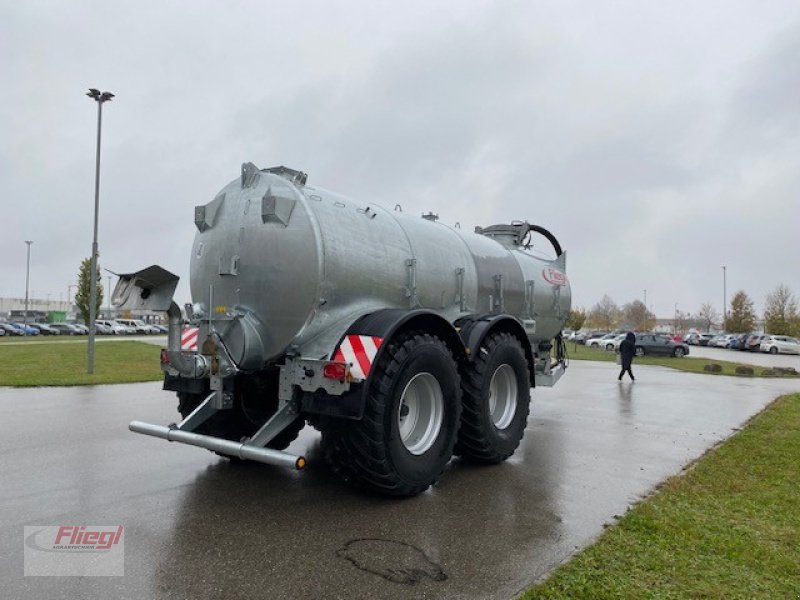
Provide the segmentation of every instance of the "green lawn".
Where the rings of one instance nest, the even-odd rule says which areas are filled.
[[[141,342],[131,341],[98,343],[95,347],[95,372],[92,376],[86,374],[87,356],[87,343],[85,339],[75,343],[54,342],[13,345],[0,345],[0,386],[28,387],[33,386],[65,386],[154,381],[162,378],[160,367],[160,350],[158,346]]]
[[[800,394],[782,397],[756,418],[743,430],[722,445],[708,453],[683,474],[666,480],[656,495],[636,506],[603,534],[598,541],[561,567],[546,581],[528,591],[523,599],[687,598],[750,599],[800,598],[800,430]]]
[[[796,377],[800,375],[777,372],[770,369],[728,361],[714,360],[689,356],[681,358],[667,357],[644,356],[635,358],[633,363],[634,373],[636,364],[647,365],[656,365],[668,367],[683,371],[708,374],[739,376]],[[583,345],[567,344],[568,355],[570,360],[614,361],[616,357],[615,353],[592,347],[588,348]],[[705,372],[704,367],[709,364],[716,364],[723,368],[717,373]],[[753,374],[749,375],[735,372],[737,367],[748,367],[753,370]]]
[[[65,342],[86,340],[89,336],[15,336],[5,335],[0,338],[0,344],[10,343],[14,343],[18,344],[23,343],[61,343]]]

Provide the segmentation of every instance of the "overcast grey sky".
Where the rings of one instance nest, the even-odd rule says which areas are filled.
[[[722,309],[722,264],[728,267],[728,298],[740,287],[750,294],[760,312],[766,293],[782,282],[800,294],[800,7],[796,1],[616,2],[264,2],[133,2],[0,1],[0,296],[25,296],[25,239],[32,239],[31,289],[37,297],[58,299],[76,279],[78,263],[91,252],[96,108],[83,94],[89,86],[114,92],[118,97],[104,109],[100,228],[101,265],[119,272],[157,263],[183,276],[180,301],[188,300],[187,274],[195,205],[208,202],[249,160],[262,167],[282,164],[308,172],[309,181],[366,203],[401,204],[406,212],[436,211],[443,221],[471,227],[524,218],[553,230],[567,251],[575,304],[590,307],[605,293],[621,304],[644,296],[658,316],[671,316],[674,309],[695,312],[705,300]]]

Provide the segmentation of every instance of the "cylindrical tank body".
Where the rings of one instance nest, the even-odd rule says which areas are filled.
[[[290,177],[244,165],[242,177],[225,187],[210,204],[196,208],[195,222],[198,227],[191,258],[191,289],[193,302],[205,305],[208,319],[241,369],[256,369],[292,348],[307,357],[329,358],[341,336],[358,317],[382,308],[423,308],[433,310],[453,322],[464,314],[507,313],[525,322],[533,343],[550,339],[561,330],[570,307],[570,288],[564,272],[565,255],[554,261],[539,258],[509,244],[423,218],[382,208],[376,204],[362,205],[334,193],[311,186],[294,183]]]

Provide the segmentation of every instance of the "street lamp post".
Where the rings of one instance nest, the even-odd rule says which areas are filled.
[[[727,331],[727,306],[726,283],[726,266],[722,265],[723,277],[723,331]]]
[[[102,104],[114,98],[114,94],[91,88],[86,95],[97,102],[98,109],[97,132],[96,159],[94,218],[93,238],[91,259],[89,313],[89,332],[87,366],[87,373],[92,374],[94,370],[95,339],[97,303],[96,299],[97,279],[98,231],[99,195],[100,161],[102,115]]]
[[[25,336],[27,334],[28,313],[29,307],[29,282],[30,260],[30,248],[33,242],[34,241],[29,240],[25,240],[27,247],[26,275],[25,300],[24,325]]]

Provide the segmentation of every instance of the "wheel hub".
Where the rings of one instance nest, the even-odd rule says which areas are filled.
[[[489,391],[489,414],[495,427],[501,430],[507,428],[511,423],[516,412],[518,395],[517,380],[513,368],[507,364],[502,364],[494,373],[490,382]]]
[[[428,451],[438,437],[443,422],[444,400],[442,390],[436,378],[431,373],[418,373],[408,383],[403,391],[398,408],[397,418],[400,437],[404,446],[411,454],[420,455]]]

